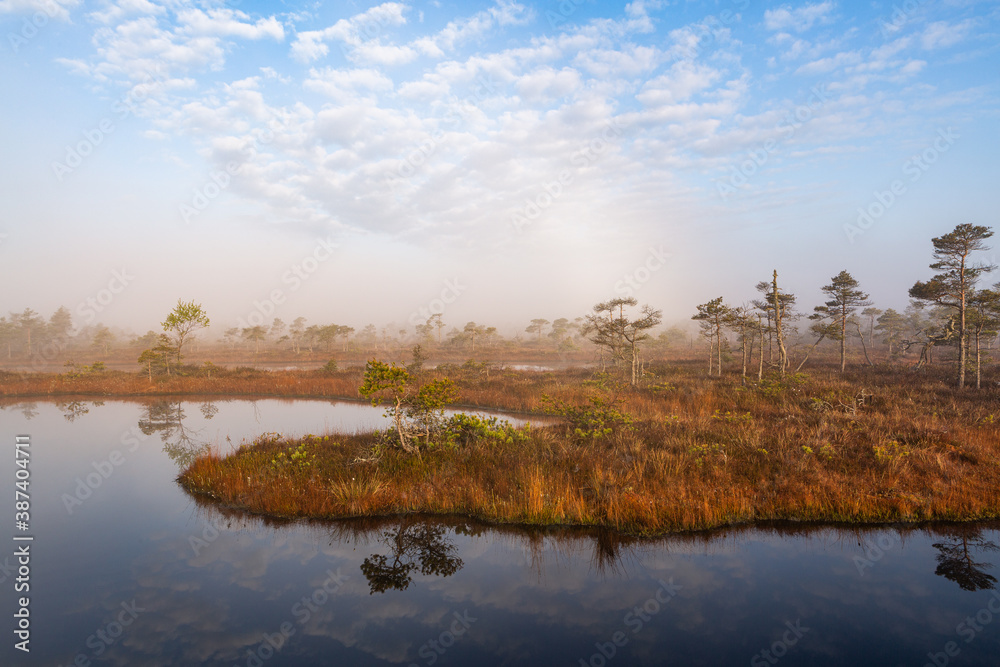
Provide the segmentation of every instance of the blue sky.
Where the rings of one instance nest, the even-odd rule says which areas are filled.
[[[522,327],[531,319],[581,316],[597,301],[628,294],[664,310],[667,320],[687,320],[696,305],[722,294],[734,304],[755,297],[754,286],[774,269],[807,310],[821,299],[819,288],[843,268],[855,275],[880,307],[905,305],[907,287],[930,274],[931,239],[963,222],[996,226],[1000,4],[996,2],[647,2],[307,3],[0,0],[3,178],[0,251],[4,311],[33,307],[45,314],[64,304],[82,319],[87,299],[106,292],[97,320],[138,330],[153,328],[179,297],[203,302],[218,332],[257,317],[409,327],[422,310],[444,308],[444,322],[461,327],[467,320]]]

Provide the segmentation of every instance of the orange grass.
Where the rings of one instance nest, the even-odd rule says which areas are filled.
[[[185,489],[224,505],[271,516],[327,518],[417,513],[458,514],[496,523],[593,525],[641,535],[759,521],[782,520],[864,523],[994,519],[1000,517],[1000,401],[996,389],[956,391],[948,385],[950,375],[916,374],[890,369],[861,369],[843,376],[819,367],[809,379],[741,387],[738,378],[705,378],[681,365],[657,369],[660,388],[626,392],[623,410],[635,419],[634,425],[596,441],[578,443],[567,429],[558,426],[532,430],[528,439],[507,444],[473,443],[462,448],[429,450],[420,459],[391,448],[373,457],[376,434],[337,435],[307,441],[266,439],[223,457],[216,453],[197,459],[178,479]],[[488,378],[453,370],[464,404],[539,412],[543,393],[580,405],[595,389],[583,385],[590,372],[504,373]],[[315,395],[330,395],[360,385],[360,375],[340,374],[333,378],[301,379],[297,386],[277,372],[265,385],[275,390],[310,386]],[[304,443],[314,462],[301,468],[272,463],[280,452],[289,453]]]

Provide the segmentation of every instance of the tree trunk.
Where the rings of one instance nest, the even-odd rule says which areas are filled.
[[[967,357],[966,324],[966,287],[965,258],[963,255],[960,267],[960,285],[959,304],[960,316],[959,321],[959,368],[957,385],[960,390],[965,386],[966,363]]]
[[[713,345],[713,335],[710,334],[708,338],[709,344],[709,350],[708,359],[709,363],[708,374],[710,378],[712,375],[713,363],[715,351]]]
[[[915,370],[920,370],[923,366],[925,362],[930,366],[932,362],[932,353],[934,345],[934,341],[927,341],[921,349],[920,356],[916,365],[915,366]]]
[[[767,317],[768,323],[767,327],[768,339],[768,364],[773,364],[773,331],[771,314],[767,312]]]
[[[827,333],[823,333],[815,343],[810,347],[805,356],[798,366],[795,370],[795,373],[798,373],[808,359],[812,352],[825,337]]]
[[[981,329],[977,328],[975,332],[976,367],[976,388],[977,390],[981,389],[981,357],[980,334]]]
[[[741,383],[745,385],[746,379],[746,374],[748,362],[747,357],[747,348],[746,327],[744,323],[741,328],[742,348],[742,362]]]
[[[782,324],[782,312],[777,281],[777,271],[773,270],[773,284],[772,282],[775,316],[775,336],[778,348],[779,356],[779,368],[780,376],[784,379],[788,362],[788,358],[783,335]]]
[[[847,316],[846,312],[842,311],[841,324],[840,355],[840,373],[843,374],[846,368],[846,343],[847,339],[846,332]]]
[[[718,376],[721,377],[722,375],[722,358],[721,341],[722,343],[721,323],[717,323],[717,331],[716,335],[718,340],[717,349],[718,372]]]
[[[402,416],[401,399],[397,397],[394,413],[394,419],[401,445],[404,451],[408,453],[413,453],[414,449],[407,442],[402,423]]]
[[[763,352],[764,336],[764,331],[761,318],[758,314],[758,325],[760,341],[759,359],[758,368],[758,382],[762,381],[764,360]]]
[[[874,365],[869,357],[867,350],[867,346],[860,328],[860,324],[856,323],[858,330],[859,336],[861,339],[864,354],[866,362],[870,367]]]

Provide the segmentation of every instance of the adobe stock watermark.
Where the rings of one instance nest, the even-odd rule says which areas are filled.
[[[420,646],[417,652],[418,656],[424,659],[424,665],[434,665],[441,656],[461,638],[478,619],[470,616],[467,609],[461,615],[456,611],[452,613],[454,619],[446,630],[442,631],[437,638],[429,640]],[[407,667],[421,667],[416,663],[412,663]]]
[[[120,270],[111,270],[111,277],[104,288],[98,290],[96,294],[88,297],[77,305],[76,314],[84,319],[86,325],[93,324],[99,314],[112,304],[116,297],[123,292],[136,277],[128,274],[128,269],[124,267]]]
[[[447,135],[443,129],[438,128],[426,139],[408,151],[400,164],[384,176],[384,182],[393,193],[406,181],[416,175],[443,143]],[[492,79],[490,73],[477,78],[477,84],[471,95],[460,100],[453,95],[448,101],[450,107],[444,118],[444,122],[453,125],[457,125],[471,114],[470,108],[477,108],[478,103],[486,99],[488,94],[494,94],[498,88],[498,83]]]
[[[341,588],[348,577],[340,572],[339,566],[336,572],[328,569],[326,579],[308,595],[303,597],[292,606],[290,613],[300,626],[304,626]],[[287,641],[298,632],[291,621],[284,621],[278,626],[278,631],[272,634],[263,633],[261,641],[246,651],[245,658],[241,663],[244,667],[260,667],[282,649]]]
[[[740,15],[731,9],[724,9],[718,16],[710,15],[697,24],[699,34],[695,35],[697,39],[695,43],[682,48],[682,56],[689,59],[695,59],[706,45],[716,39],[718,35],[737,19]],[[746,10],[750,4],[750,0],[733,0],[732,3],[738,11]]]
[[[769,139],[756,149],[748,151],[747,156],[737,166],[733,167],[727,182],[717,182],[717,191],[723,202],[748,183],[750,179],[767,163],[770,157],[785,142],[791,139],[804,124],[813,118],[814,114],[829,101],[830,97],[824,83],[811,88],[807,101],[788,111],[776,128],[781,134],[780,139]]]
[[[520,233],[524,227],[533,223],[562,195],[566,188],[572,184],[575,178],[573,171],[569,169],[563,169],[550,181],[543,183],[542,190],[533,197],[526,199],[524,205],[512,213],[510,221],[516,232]],[[612,144],[612,139],[619,137],[624,133],[616,117],[607,122],[599,134],[579,148],[570,158],[570,164],[578,169],[584,169],[600,159]]]
[[[100,461],[92,461],[90,466],[94,469],[82,477],[78,476],[75,479],[76,485],[72,493],[63,493],[61,499],[69,515],[73,515],[74,511],[93,495],[114,473],[120,467],[126,462],[126,454],[134,453],[142,442],[149,437],[136,425],[122,433],[119,444],[127,448],[124,453],[121,449],[112,450],[106,458]]]
[[[272,118],[264,129],[257,128],[252,132],[249,145],[241,149],[242,157],[242,162],[234,161],[228,161],[224,169],[210,171],[209,177],[201,186],[194,189],[190,201],[179,204],[179,213],[184,223],[189,224],[193,218],[199,215],[230,186],[234,177],[240,173],[244,165],[253,161],[259,154],[262,146],[266,146],[273,142],[280,124]]]
[[[409,315],[408,321],[410,325],[415,326],[425,323],[431,317],[435,315],[443,315],[447,306],[455,302],[467,288],[459,282],[458,278],[444,280],[444,286],[437,297],[429,301],[427,305],[419,308]]]
[[[866,207],[859,207],[856,222],[844,224],[843,229],[849,243],[853,244],[856,238],[863,235],[879,220],[883,217],[902,196],[908,192],[906,182],[902,179],[894,179],[886,190],[873,190],[873,200]],[[961,137],[952,127],[939,129],[936,138],[923,150],[907,159],[901,167],[904,175],[908,177],[909,183],[916,183],[955,143]]]
[[[801,618],[793,623],[789,621],[785,623],[786,629],[779,639],[774,641],[768,649],[763,649],[752,657],[750,663],[752,667],[764,667],[775,664],[790,651],[811,628],[801,626]]]
[[[151,84],[160,80],[152,74],[147,74],[142,83],[136,84],[121,98],[112,104],[111,110],[117,117],[104,117],[93,127],[83,131],[83,139],[72,145],[67,145],[65,155],[62,162],[52,161],[53,173],[60,182],[83,164],[84,160],[94,152],[117,128],[116,122],[124,121],[137,112],[137,104],[148,97]]]
[[[912,19],[916,10],[928,2],[928,0],[904,0],[901,5],[893,4],[889,22],[882,19],[879,20],[879,26],[881,34],[883,38],[889,38],[901,29],[906,23]]]
[[[874,566],[878,562],[892,549],[902,542],[901,536],[898,531],[882,532],[876,539],[873,544],[864,544],[865,553],[865,557],[853,556],[853,562],[858,572],[859,576],[864,576],[865,570]]]
[[[557,12],[550,9],[545,10],[545,16],[548,21],[551,28],[556,28],[559,24],[564,23],[569,19],[586,0],[560,0],[556,6]]]
[[[645,261],[634,269],[631,273],[624,275],[622,279],[616,282],[614,288],[615,293],[627,296],[633,296],[643,285],[649,281],[654,273],[666,265],[666,260],[671,257],[671,253],[665,251],[662,245],[655,247],[650,247]]]
[[[202,551],[217,540],[221,534],[225,529],[221,522],[208,521],[202,529],[200,536],[189,535],[188,542],[196,558]]]
[[[7,32],[7,40],[12,50],[15,54],[32,39],[52,20],[64,12],[65,8],[52,0],[45,0],[41,5],[41,10],[35,12],[29,17],[23,17],[19,32]]]
[[[993,620],[995,615],[1000,614],[1000,591],[992,590],[989,599],[984,607],[977,611],[974,616],[968,616],[956,626],[955,633],[964,638],[966,644],[971,643]],[[923,667],[944,667],[950,663],[952,659],[960,655],[961,649],[956,641],[948,641],[940,652],[928,652],[927,656],[929,660]]]
[[[10,561],[10,556],[5,556],[3,563],[0,566],[0,584],[5,583],[9,578],[15,574],[17,569]]]
[[[93,324],[99,314],[112,304],[117,296],[123,292],[135,278],[125,267],[120,270],[113,270],[106,286],[77,304],[76,314],[84,319],[84,325]],[[37,372],[47,364],[57,359],[79,334],[81,329],[74,323],[70,329],[45,342],[32,357],[32,369]]]
[[[66,664],[66,667],[90,667],[92,660],[100,657],[110,648],[119,641],[126,631],[146,609],[137,606],[135,598],[129,602],[120,603],[121,610],[113,620],[97,630],[86,639],[85,646],[91,650],[89,654],[82,652],[77,654],[71,662]]]
[[[313,275],[318,271],[321,266],[331,258],[338,245],[332,241],[330,236],[325,239],[318,238],[312,251],[303,258],[289,267],[281,276],[282,284],[289,286],[287,294],[282,288],[274,288],[263,300],[254,300],[252,309],[247,317],[239,319],[238,326],[242,329],[263,325],[277,310],[278,306],[284,304],[288,295],[296,291]]]
[[[340,42],[340,50],[345,59],[351,60],[354,53],[357,49],[365,44],[377,39],[382,35],[383,31],[396,23],[398,19],[394,13],[385,11],[374,11],[379,7],[375,7],[362,14],[351,19],[351,25],[354,29],[352,34],[345,40]]]
[[[184,223],[189,224],[192,218],[207,209],[210,203],[229,187],[233,176],[237,175],[243,166],[234,161],[229,161],[224,171],[214,171],[210,172],[209,178],[202,186],[195,188],[190,203],[184,202],[179,205],[179,213]]]
[[[660,586],[651,597],[625,614],[621,624],[630,630],[633,636],[637,635],[677,594],[682,587],[673,583],[673,577],[666,581],[658,580]],[[595,643],[596,652],[590,655],[588,659],[579,658],[579,667],[603,667],[618,654],[619,650],[628,644],[631,638],[624,630],[618,630],[612,634],[608,641]]]

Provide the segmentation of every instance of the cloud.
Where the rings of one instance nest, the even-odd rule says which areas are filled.
[[[103,83],[127,81],[133,83],[153,79],[159,81],[171,79],[178,73],[217,71],[222,69],[233,40],[284,39],[284,29],[274,16],[253,21],[246,13],[229,9],[202,10],[185,6],[178,6],[172,20],[163,9],[141,0],[125,0],[91,16],[96,21],[109,24],[96,28],[92,40],[98,57],[86,59],[56,58],[73,72],[91,77]]]
[[[670,72],[648,81],[644,84],[640,93],[635,98],[648,107],[655,107],[687,101],[694,95],[707,89],[720,78],[720,73],[709,66],[684,61],[673,64]]]
[[[949,23],[945,21],[940,21],[929,24],[920,37],[922,47],[927,50],[950,47],[963,41],[977,24],[975,19],[967,19],[957,23]]]
[[[522,25],[534,15],[520,3],[498,0],[494,6],[471,15],[451,21],[437,33],[417,38],[406,44],[392,44],[385,35],[387,27],[405,24],[403,13],[409,7],[396,3],[385,3],[349,19],[343,19],[325,30],[300,33],[292,46],[292,57],[301,62],[309,63],[329,54],[328,40],[341,40],[344,54],[354,62],[392,66],[408,64],[420,56],[443,58],[461,45],[482,37],[498,26]]]
[[[829,73],[844,66],[856,64],[862,61],[861,54],[855,51],[849,52],[841,52],[832,57],[822,58],[803,65],[796,70],[796,74],[803,74],[812,75]]]
[[[343,101],[360,96],[364,93],[384,92],[393,90],[393,82],[383,74],[373,69],[363,69],[339,70],[331,68],[326,68],[321,70],[312,69],[309,73],[309,78],[302,84],[306,89],[319,92],[336,101]]]
[[[633,77],[652,70],[664,59],[663,54],[654,46],[641,46],[625,44],[621,48],[595,49],[581,53],[573,60],[576,66],[589,72],[596,77],[603,78]]]
[[[570,94],[580,89],[582,84],[581,72],[569,67],[565,67],[559,70],[546,66],[527,73],[520,77],[517,83],[519,93],[524,99],[533,100],[562,97]]]
[[[69,10],[80,4],[80,0],[0,0],[0,14],[27,14],[34,15],[40,13],[51,19],[58,19],[64,21],[70,21]]]
[[[800,33],[810,29],[816,22],[825,22],[829,19],[829,15],[835,6],[833,2],[827,1],[822,3],[810,4],[799,8],[791,9],[787,6],[772,10],[765,10],[764,20],[766,28],[773,31],[790,29]]]
[[[161,16],[166,14],[166,8],[152,3],[147,0],[120,0],[116,3],[111,3],[103,10],[93,12],[87,17],[104,24],[111,24],[119,21],[126,17],[137,15],[154,15]]]
[[[293,59],[303,63],[309,63],[325,56],[330,52],[326,42],[336,40],[347,46],[356,47],[367,41],[376,39],[391,27],[403,25],[406,21],[403,12],[410,8],[400,3],[391,2],[378,5],[346,19],[341,19],[331,26],[319,31],[307,31],[298,33],[290,48]]]
[[[91,57],[65,58],[62,64],[109,87],[135,82],[146,69],[160,67],[143,113],[152,138],[186,138],[211,170],[236,159],[242,166],[226,194],[252,205],[256,219],[301,227],[323,227],[419,239],[466,239],[465,243],[511,242],[511,213],[533,199],[563,170],[571,169],[573,183],[545,215],[543,238],[574,227],[573,218],[598,226],[598,217],[629,209],[639,220],[654,203],[628,204],[625,193],[640,193],[661,203],[685,200],[704,186],[702,175],[724,169],[764,142],[786,137],[779,126],[782,116],[808,98],[811,81],[753,70],[772,55],[776,67],[792,60],[798,74],[823,77],[823,86],[855,96],[855,105],[819,111],[794,134],[795,155],[810,155],[843,142],[844,128],[863,137],[880,110],[907,107],[907,98],[892,87],[920,82],[931,67],[906,53],[920,42],[920,33],[871,48],[850,28],[827,40],[806,40],[799,33],[831,19],[834,2],[768,10],[764,22],[773,32],[759,47],[764,57],[747,64],[737,21],[728,27],[705,20],[662,28],[648,16],[660,4],[636,1],[616,15],[591,18],[536,35],[541,20],[519,31],[511,29],[533,17],[525,5],[501,1],[440,24],[408,24],[409,6],[391,1],[342,18],[319,30],[294,32],[303,19],[250,16],[234,10],[178,5],[166,15],[140,11],[141,0],[122,0],[122,15],[96,27]],[[290,46],[284,58],[253,59],[240,42],[281,40],[288,31]],[[786,190],[770,184],[763,196],[777,198]],[[602,151],[585,158],[592,141]],[[762,173],[782,163],[776,155]],[[609,138],[601,136],[608,127],[620,128]],[[248,60],[230,62],[236,51]]]
[[[284,29],[274,16],[252,23],[246,22],[250,17],[242,12],[226,9],[218,9],[203,11],[196,9],[188,9],[178,12],[177,19],[182,25],[182,31],[195,35],[208,35],[224,37],[238,37],[250,40],[255,40],[267,37],[280,41],[284,40]]]

